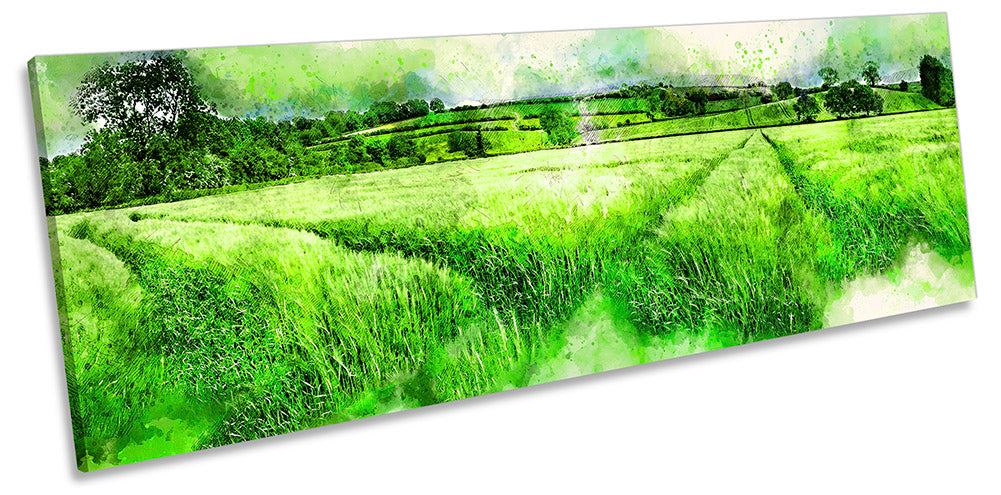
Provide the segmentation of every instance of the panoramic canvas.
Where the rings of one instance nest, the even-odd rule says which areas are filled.
[[[975,292],[946,16],[920,15],[195,49],[35,57],[29,66],[78,468],[87,471],[680,356],[972,299]]]

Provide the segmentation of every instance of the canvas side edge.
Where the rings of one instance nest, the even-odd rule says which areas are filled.
[[[39,170],[43,196],[43,209],[46,215],[46,224],[52,267],[62,350],[71,423],[77,468],[86,473],[80,462],[87,456],[85,440],[80,436],[86,430],[83,425],[84,415],[80,413],[79,407],[77,378],[75,372],[73,345],[66,304],[63,274],[56,218],[48,214],[44,204],[45,198],[49,197],[50,184],[46,180],[46,175]],[[47,159],[47,146],[37,70],[38,58],[37,55],[27,62],[30,94],[35,127],[37,154],[39,160],[44,157]],[[40,162],[36,162],[36,166],[40,166]]]

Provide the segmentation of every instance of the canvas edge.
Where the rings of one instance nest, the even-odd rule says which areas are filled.
[[[79,410],[79,404],[73,352],[73,344],[65,299],[65,288],[62,268],[56,217],[46,215],[46,227],[52,266],[60,336],[60,346],[62,350],[71,426],[73,434],[74,454],[77,469],[83,472],[89,471],[81,461],[87,456],[85,440],[80,436],[85,430],[83,424],[85,415]],[[37,67],[40,57],[36,56],[27,62],[28,78],[35,127],[37,158],[47,157],[47,146],[38,80]],[[50,186],[42,175],[40,180],[43,191],[43,203]]]

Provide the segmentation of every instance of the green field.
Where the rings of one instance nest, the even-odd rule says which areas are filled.
[[[64,318],[67,364],[73,373],[74,426],[84,470],[124,463],[493,392],[520,386],[827,327],[829,308],[860,277],[902,278],[901,255],[919,244],[962,282],[959,292],[911,294],[944,304],[970,298],[974,289],[955,110],[945,110],[547,150],[321,179],[165,204],[53,217],[64,286],[59,296]],[[658,132],[706,131],[752,119],[756,126],[787,122],[789,100],[738,112],[607,129],[623,140]],[[526,151],[542,147],[541,131],[483,131],[491,150]],[[918,95],[897,92],[885,102],[903,112],[925,106]],[[449,158],[442,134],[420,137],[439,160]]]
[[[524,104],[520,103],[495,106],[480,109],[452,111],[380,126],[365,132],[369,139],[385,142],[395,135],[401,135],[418,143],[430,163],[466,158],[462,152],[449,152],[446,144],[447,134],[453,132],[474,133],[478,130],[490,136],[485,145],[487,156],[534,151],[551,147],[546,141],[538,116],[545,107],[557,107],[571,116],[574,123],[586,118],[595,131],[593,138],[598,142],[618,141],[749,128],[797,124],[800,120],[793,109],[794,99],[762,104],[758,96],[708,102],[705,114],[671,118],[653,121],[640,100],[633,98],[594,98],[577,101]],[[875,89],[884,100],[883,115],[928,110],[943,108],[917,93]],[[327,151],[347,143],[345,139],[312,147],[317,151]],[[823,109],[815,120],[821,121],[834,120],[835,116]],[[581,104],[587,109],[588,116],[580,116]],[[584,144],[583,137],[577,137],[573,144]],[[814,96],[822,101],[823,92]]]
[[[607,129],[599,132],[599,140],[604,141],[624,140],[716,131],[744,128],[773,126],[794,124],[800,122],[793,108],[795,100],[791,99],[753,106],[742,109],[713,114],[678,118],[620,128]],[[878,89],[874,90],[885,100],[882,114],[902,113],[942,108],[933,102],[916,93],[893,91]],[[834,120],[835,116],[823,109],[815,120],[820,121]],[[824,98],[822,93],[814,96],[819,99]]]

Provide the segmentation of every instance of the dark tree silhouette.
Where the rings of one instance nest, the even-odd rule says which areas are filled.
[[[430,111],[436,113],[444,112],[445,108],[444,104],[441,99],[435,97],[430,102]]]
[[[947,68],[937,59],[929,55],[925,55],[920,62],[919,67],[922,89],[922,94],[926,97],[944,106],[948,106],[954,104],[954,97],[951,71]]]
[[[788,82],[781,82],[774,86],[772,90],[773,94],[780,100],[784,100],[789,98],[793,96],[795,92],[793,86]]]

